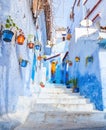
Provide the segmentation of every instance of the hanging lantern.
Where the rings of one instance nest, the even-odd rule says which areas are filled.
[[[72,35],[69,33],[68,32],[66,39],[69,40],[71,39]]]
[[[34,43],[30,42],[26,45],[31,49],[35,48],[34,47]]]
[[[23,45],[24,43],[25,38],[23,34],[19,34],[19,36],[17,38],[17,42],[19,45]]]
[[[28,62],[27,60],[21,59],[19,62],[20,66],[22,67],[26,67]]]
[[[80,57],[75,57],[75,61],[78,62],[80,61]]]
[[[42,47],[38,44],[36,45],[35,46],[36,50],[40,50],[41,48]]]

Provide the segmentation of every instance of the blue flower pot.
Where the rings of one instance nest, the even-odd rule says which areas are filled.
[[[41,46],[39,45],[35,45],[36,50],[40,50]]]
[[[27,66],[27,62],[29,61],[25,60],[21,59],[23,60],[20,62],[21,67],[26,67]]]
[[[4,41],[7,42],[11,42],[12,38],[14,34],[12,31],[8,30],[4,30],[2,36]]]
[[[79,88],[74,88],[73,91],[74,93],[78,93],[79,92]]]

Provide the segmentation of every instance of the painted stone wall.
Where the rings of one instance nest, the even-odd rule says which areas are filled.
[[[97,43],[99,41],[95,40],[94,40],[89,37],[87,39],[87,36],[85,40],[85,38],[79,38],[77,41],[77,43],[71,44],[70,45],[70,58],[69,58],[73,63],[73,64],[69,69],[69,75],[70,79],[73,78],[78,78],[78,85],[80,89],[80,94],[85,96],[85,97],[90,99],[90,101],[94,103],[97,110],[103,110],[103,102],[101,80],[100,72],[99,59],[99,47]],[[94,61],[88,62],[86,60],[88,56],[92,56]],[[80,62],[76,62],[75,59],[76,56],[80,57]]]
[[[2,114],[10,112],[14,112],[16,109],[17,102],[20,95],[27,95],[27,96],[31,94],[30,91],[30,82],[32,66],[33,56],[33,51],[28,49],[27,44],[27,40],[28,34],[35,34],[35,28],[32,17],[31,9],[27,0],[14,0],[16,1],[9,0],[11,1],[5,0],[6,1],[2,0],[0,2],[0,9],[1,7],[0,14],[0,23],[4,24],[6,19],[8,15],[11,15],[12,19],[14,20],[18,27],[22,29],[24,33],[26,38],[23,46],[19,45],[15,42],[15,38],[13,38],[12,42],[8,43],[7,43],[2,40],[0,42],[1,53],[0,58],[0,114]],[[29,61],[28,66],[25,68],[20,67],[19,65],[19,61],[18,60],[20,57]]]

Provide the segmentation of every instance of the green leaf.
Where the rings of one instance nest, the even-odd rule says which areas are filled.
[[[13,23],[13,27],[17,26],[15,25],[17,24]]]
[[[5,24],[6,29],[7,28],[10,28],[10,24]]]
[[[7,18],[6,23],[10,23],[10,20],[8,19]]]

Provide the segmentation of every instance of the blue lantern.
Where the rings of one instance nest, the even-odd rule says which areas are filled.
[[[4,30],[3,33],[3,35],[2,36],[4,41],[7,42],[11,42],[12,38],[14,34],[12,31],[8,30]]]

